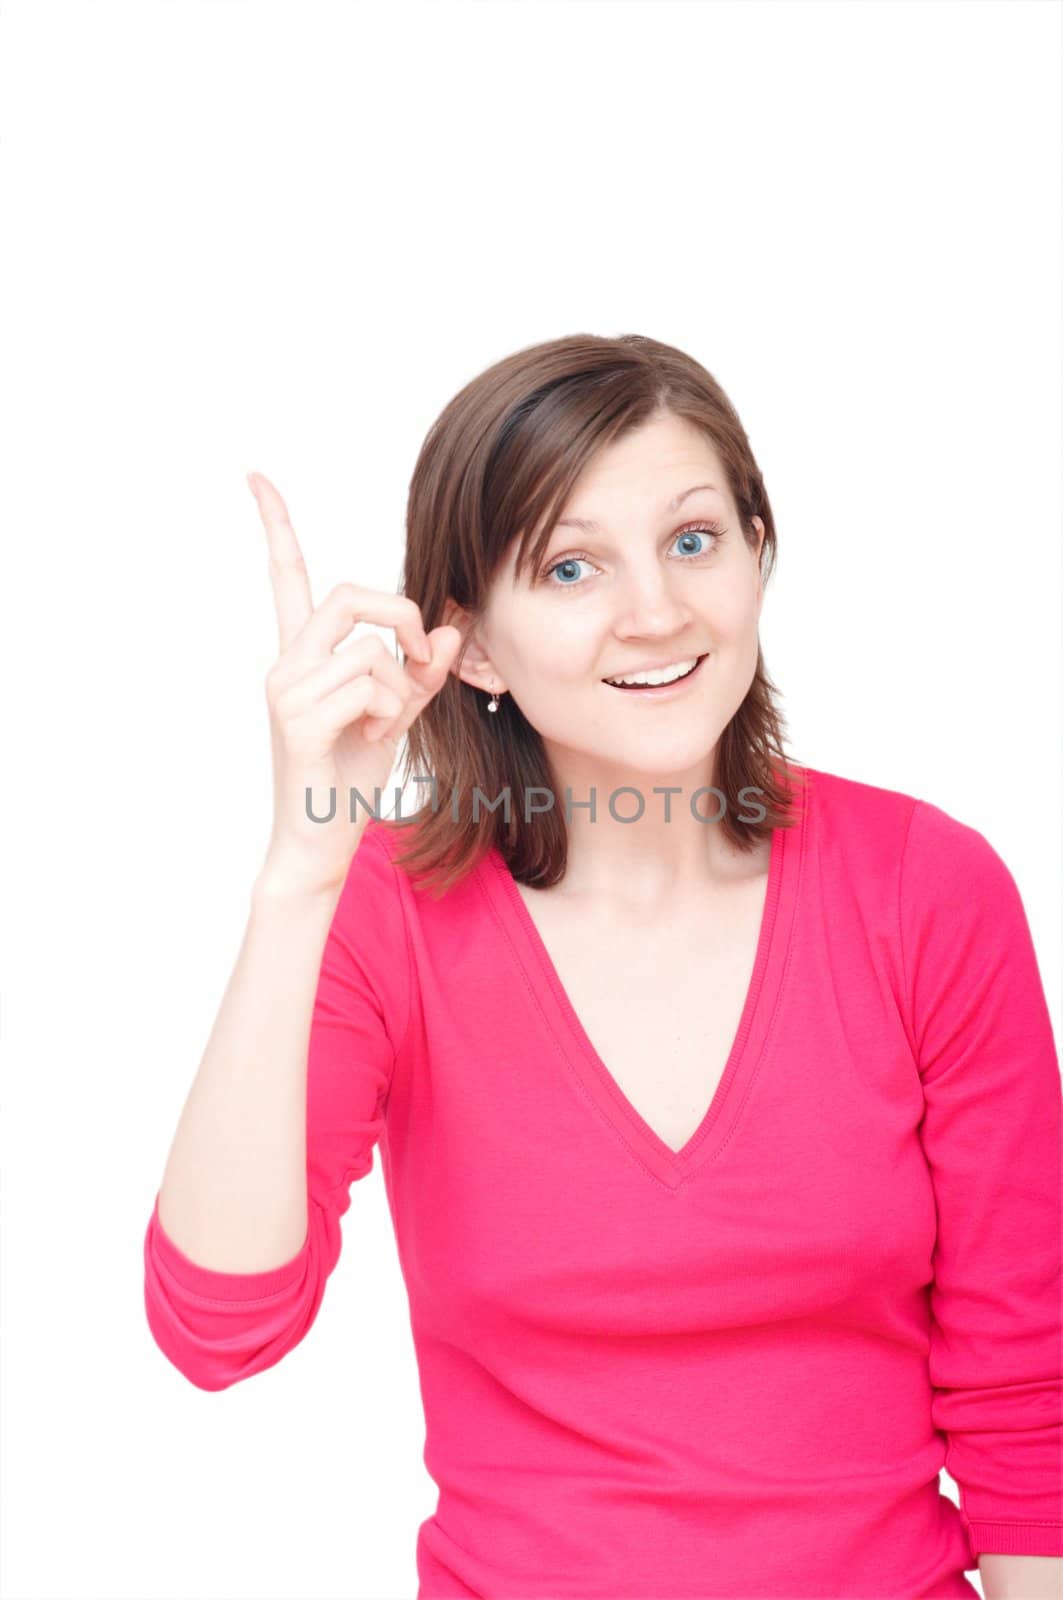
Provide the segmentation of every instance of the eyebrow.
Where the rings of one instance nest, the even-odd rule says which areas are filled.
[[[693,486],[677,494],[664,508],[664,515],[675,513],[686,499],[696,493],[705,491],[720,492],[715,485],[707,483]],[[600,533],[601,529],[593,519],[565,518],[554,524],[555,527],[572,527],[590,533]]]

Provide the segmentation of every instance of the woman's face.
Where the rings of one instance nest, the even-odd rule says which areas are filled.
[[[465,681],[485,690],[506,690],[541,736],[555,772],[583,776],[596,770],[659,776],[693,773],[706,783],[716,742],[746,696],[756,669],[762,590],[758,559],[765,528],[758,517],[756,550],[746,543],[717,452],[699,429],[669,414],[599,452],[582,474],[537,568],[514,579],[515,545],[494,579],[486,607],[459,673]],[[707,654],[688,687],[661,700],[614,687],[604,680]],[[565,526],[576,518],[596,527]]]

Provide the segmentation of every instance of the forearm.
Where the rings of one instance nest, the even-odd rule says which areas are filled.
[[[1063,1600],[1063,1557],[984,1553],[978,1557],[978,1564],[985,1600]]]
[[[300,1249],[307,1230],[305,1119],[307,1052],[318,972],[338,893],[297,894],[278,890],[263,874],[256,882],[252,908],[242,947],[174,1137],[159,1194],[159,1219],[166,1233],[195,1263],[220,1272],[245,1273],[269,1270],[290,1260]]]

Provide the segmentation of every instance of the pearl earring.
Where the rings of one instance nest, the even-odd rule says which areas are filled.
[[[488,711],[494,713],[499,709],[499,702],[497,696],[497,692],[492,691],[492,696],[488,703],[487,708]]]

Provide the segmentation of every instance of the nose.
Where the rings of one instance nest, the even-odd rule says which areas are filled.
[[[617,637],[669,637],[681,631],[692,618],[693,613],[682,597],[673,575],[652,562],[646,566],[630,567],[617,589],[613,630]]]

